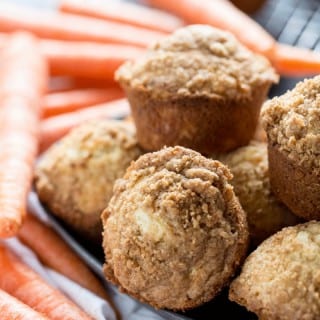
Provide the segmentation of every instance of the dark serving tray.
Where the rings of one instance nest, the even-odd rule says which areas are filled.
[[[303,47],[311,48],[316,51],[320,51],[320,0],[314,0],[302,1],[296,0],[267,0],[264,4],[252,17],[263,26],[280,42]],[[106,283],[102,272],[103,258],[102,248],[92,248],[85,243],[67,228],[63,223],[52,216],[40,203],[35,193],[31,192],[29,200],[29,209],[37,215],[49,221],[52,226],[61,236],[79,255],[106,284],[110,289],[117,293],[117,288],[111,285]],[[145,306],[166,319],[172,320],[201,319],[220,319],[222,314],[224,319],[245,320],[258,319],[255,315],[246,311],[245,308],[231,302],[227,298],[227,292],[224,291],[212,301],[202,306],[183,313],[177,313],[164,310],[156,310],[146,304]],[[279,84],[272,86],[269,97],[282,94],[289,89],[293,88],[296,83],[303,78],[287,78],[281,77]],[[37,0],[15,0],[18,2],[30,5],[40,6],[44,2]],[[50,0],[50,6],[53,7],[57,0]]]

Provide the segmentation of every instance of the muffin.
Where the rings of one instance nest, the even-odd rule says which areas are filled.
[[[294,89],[279,97],[276,97],[266,103],[263,108],[262,117],[263,125],[267,133],[268,139],[268,149],[271,187],[276,196],[281,200],[297,215],[306,219],[320,219],[320,106],[320,76],[319,76],[299,82]]]
[[[269,238],[264,242],[246,259],[239,277],[234,280],[231,284],[229,292],[229,298],[234,301],[244,306],[249,310],[256,313],[261,320],[314,320],[319,319],[320,311],[320,270],[320,222],[311,221],[304,224],[286,228]]]
[[[124,89],[129,100],[133,116],[137,129],[137,138],[142,147],[150,151],[159,150],[161,147],[179,145],[191,148],[204,154],[210,154],[214,152],[225,152],[248,143],[252,137],[256,128],[261,105],[264,101],[272,83],[277,82],[278,78],[270,64],[265,58],[250,51],[237,41],[232,34],[206,25],[192,25],[180,29],[156,43],[150,48],[145,56],[134,62],[127,62],[116,71],[116,79]]]
[[[227,165],[233,175],[233,178],[230,183],[234,186],[234,191],[247,215],[250,237],[252,246],[255,247],[268,237],[284,227],[297,224],[302,221],[296,216],[282,203],[275,197],[271,191],[268,170],[268,161],[267,144],[263,143],[253,142],[249,145],[238,149],[230,153],[220,156],[218,159]]]
[[[102,216],[104,229],[103,244],[106,260],[104,267],[105,276],[123,291],[157,308],[165,308],[175,310],[185,310],[202,304],[216,296],[218,292],[230,282],[238,266],[243,260],[247,250],[248,232],[245,214],[233,192],[233,187],[227,182],[231,177],[229,170],[219,162],[204,157],[193,150],[181,147],[168,147],[157,152],[145,154],[131,164],[123,178],[115,183],[114,194]]]
[[[111,197],[114,181],[123,175],[130,162],[141,155],[141,151],[137,144],[134,127],[130,124],[119,121],[103,120],[97,120],[88,122],[74,129],[56,144],[51,147],[41,158],[35,169],[35,187],[41,202],[47,206],[51,212],[84,237],[95,242],[102,242],[102,225],[100,215]]]

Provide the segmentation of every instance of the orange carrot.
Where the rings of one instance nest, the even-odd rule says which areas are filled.
[[[38,132],[40,120],[40,105],[47,77],[45,61],[41,54],[36,41],[30,34],[18,33],[11,36],[1,53],[0,60],[1,64],[0,73],[0,164],[1,171],[0,176],[0,237],[10,237],[16,234],[22,223],[26,208],[26,199],[32,182],[33,166],[37,154],[38,138]]]
[[[50,320],[43,315],[42,315],[12,296],[0,289],[0,304],[1,316],[1,320]]]
[[[43,40],[41,43],[41,49],[48,60],[50,65],[50,73],[53,75],[64,75],[113,80],[116,69],[127,60],[134,60],[144,53],[143,49],[136,47],[127,45],[113,44],[104,44],[88,42],[77,42],[50,40]]]
[[[320,53],[305,48],[293,47],[288,45],[282,44],[277,44],[275,51],[274,56],[272,60],[274,66],[280,74],[287,76],[295,76],[300,77],[310,75],[315,75],[320,73]]]
[[[27,217],[23,225],[18,234],[19,239],[35,252],[43,263],[53,269],[62,274],[103,298],[109,300],[105,289],[99,281],[90,270],[82,261],[59,236],[55,231],[41,222],[31,214],[27,214]]]
[[[42,52],[46,57],[50,66],[50,72],[52,76],[63,75],[101,79],[105,79],[110,81],[114,81],[114,73],[117,68],[127,60],[133,60],[143,55],[145,50],[141,48],[133,46],[120,44],[107,44],[91,42],[50,40],[47,39],[40,42]],[[8,37],[8,34],[0,33],[0,48],[4,46],[5,41]]]
[[[117,99],[122,98],[124,95],[123,91],[118,87],[110,87],[105,89],[89,89],[75,90],[57,93],[48,94],[44,97],[43,106],[44,117],[48,117],[56,115],[63,113],[74,111],[100,103],[106,102]]]
[[[60,1],[59,7],[60,11],[81,15],[99,18],[110,21],[114,21],[159,31],[166,32],[171,32],[180,27],[183,26],[183,22],[175,16],[165,13],[161,11],[132,3],[125,2],[123,1],[111,3],[107,2],[91,3],[85,1],[71,0]]]
[[[234,34],[241,42],[252,50],[270,57],[275,45],[275,41],[272,36],[265,31],[262,26],[261,26],[244,13],[234,6],[230,1],[224,0],[181,0],[177,1],[167,0],[147,0],[148,3],[158,8],[163,9],[172,13],[183,19],[188,23],[208,24],[218,28],[227,30]]]
[[[48,94],[53,93],[64,92],[72,90],[76,89],[75,88],[74,82],[72,78],[73,77],[65,76],[53,76],[49,78],[48,90],[47,91]]]
[[[0,288],[12,295],[27,305],[51,319],[62,320],[87,320],[91,318],[72,302],[56,289],[47,284],[41,277],[21,261],[11,252],[1,244],[0,249],[0,268],[1,272],[0,281]]]
[[[72,81],[74,88],[80,89],[89,88],[104,88],[112,86],[118,86],[118,85],[115,81],[115,80],[102,79],[98,79],[82,77],[72,77]]]
[[[0,6],[0,32],[10,32],[18,30],[24,30],[29,31],[42,38],[76,41],[91,41],[107,43],[115,43],[131,45],[142,47],[146,47],[155,40],[163,37],[164,33],[158,32],[114,22],[103,21],[100,19],[89,18],[65,13],[59,13],[48,11],[32,9],[20,6],[15,6],[5,3]]]
[[[129,105],[126,99],[119,99],[107,103],[94,106],[90,107],[80,110],[51,117],[42,121],[41,126],[40,152],[42,152],[48,148],[51,144],[55,142],[67,133],[74,127],[88,120],[103,118],[115,118],[122,117],[128,114],[130,110]]]
[[[114,80],[102,79],[86,78],[82,77],[60,76],[54,76],[49,78],[49,87],[47,93],[52,93],[65,92],[74,90],[87,89],[104,89],[110,87],[118,86]]]

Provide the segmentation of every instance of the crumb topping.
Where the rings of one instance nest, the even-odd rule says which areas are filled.
[[[230,183],[234,186],[235,193],[239,198],[241,204],[247,215],[251,239],[256,245],[272,234],[284,227],[299,223],[299,218],[292,214],[289,209],[276,198],[271,191],[269,176],[267,143],[252,142],[247,146],[242,147],[230,153],[218,157],[218,159],[228,166],[234,176]]]
[[[75,216],[95,215],[98,221],[100,213],[105,207],[112,194],[113,183],[118,178],[123,175],[130,162],[143,153],[138,146],[133,125],[114,120],[91,120],[75,128],[57,143],[50,148],[41,158],[36,168],[36,185],[40,198],[45,201],[54,212],[59,211],[71,218]]]
[[[231,284],[230,295],[231,300],[236,301],[255,313],[262,319],[283,319],[287,320],[292,319],[317,319],[320,313],[320,239],[319,235],[320,229],[320,222],[312,221],[292,227],[285,228],[265,241],[246,260],[241,273],[239,277]]]
[[[262,56],[253,53],[238,42],[232,34],[206,25],[192,25],[178,30],[155,44],[149,50],[145,57],[135,62],[127,62],[116,72],[116,78],[121,84],[128,85],[134,88],[143,88],[147,90],[151,90],[153,95],[163,99],[173,95],[183,96],[194,95],[206,95],[239,99],[251,97],[253,88],[262,84],[277,82],[278,77],[267,59]]]
[[[179,305],[186,306],[192,301],[207,301],[212,294],[220,289],[233,273],[244,253],[246,247],[247,235],[245,216],[234,195],[232,187],[228,182],[231,177],[229,170],[219,162],[204,157],[194,151],[180,147],[162,149],[158,152],[146,154],[132,164],[123,178],[115,182],[114,195],[102,216],[104,224],[104,245],[107,262],[105,268],[106,274],[111,273],[124,288],[139,295],[145,300],[156,306],[174,308]]]
[[[264,104],[262,111],[262,115],[263,125],[266,131],[270,142],[279,146],[280,150],[287,153],[290,159],[299,163],[301,166],[309,168],[320,168],[320,75],[313,78],[304,80],[303,82],[298,83],[294,89],[279,97],[276,97]]]

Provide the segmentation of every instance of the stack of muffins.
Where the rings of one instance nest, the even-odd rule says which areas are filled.
[[[104,247],[106,256],[105,273],[107,278],[126,292],[156,307],[177,310],[183,310],[196,307],[214,298],[231,280],[246,254],[248,245],[248,228],[245,214],[229,182],[231,173],[222,163],[208,158],[213,153],[226,152],[248,144],[256,130],[261,107],[272,84],[278,81],[278,77],[266,59],[253,53],[243,46],[229,33],[203,25],[193,25],[179,30],[152,46],[144,58],[134,62],[127,62],[118,70],[116,77],[126,93],[130,103],[139,143],[147,153],[129,167],[124,177],[116,182],[113,196],[102,216],[104,227]]]
[[[318,222],[301,223],[306,220],[320,219],[320,176],[319,172],[320,138],[320,77],[304,81],[281,97],[266,102],[259,120],[260,108],[265,101],[271,85],[279,79],[267,60],[252,53],[241,45],[229,34],[207,26],[194,25],[181,29],[152,47],[146,56],[137,62],[128,62],[117,71],[117,78],[127,94],[131,106],[139,143],[146,151],[156,151],[165,146],[183,146],[197,151],[205,156],[220,160],[232,171],[233,178],[230,182],[246,214],[251,245],[247,253],[259,247],[244,265],[243,273],[231,283],[230,298],[243,305],[263,319],[318,319],[320,315],[320,305],[316,300],[320,293],[320,288],[317,284],[318,274],[310,275],[317,261],[316,252],[320,252],[320,238],[315,235],[320,229]],[[115,267],[116,257],[111,253],[109,217],[117,215],[114,205],[120,196],[116,195],[104,215],[107,278],[110,272],[118,273],[119,266]],[[262,134],[254,135],[260,119],[267,134],[268,143],[249,141]],[[184,309],[193,304],[167,306],[159,295],[157,302],[151,301],[155,306]],[[205,277],[193,266],[189,266],[189,270],[211,280],[209,269]],[[132,165],[124,178],[125,184],[136,167]],[[222,251],[217,250],[211,262],[213,266]],[[186,300],[193,300],[188,289],[184,289]],[[300,238],[307,243],[302,246],[294,245]],[[183,295],[172,290],[178,301]],[[226,286],[231,280],[231,275],[220,287]],[[194,278],[187,277],[180,280],[192,282]],[[148,155],[157,159],[159,152]],[[309,302],[312,311],[305,312]],[[307,279],[310,286],[300,284]],[[310,266],[301,266],[311,259]],[[314,247],[316,251],[312,253],[305,253]],[[300,287],[304,294],[296,294]],[[204,196],[198,191],[199,197],[203,200]],[[126,286],[117,279],[115,283]],[[158,289],[164,286],[162,279]],[[157,210],[148,213],[157,215]],[[296,297],[297,303],[290,304]],[[130,293],[130,286],[124,290]],[[201,214],[206,215],[207,211],[203,210]],[[153,161],[147,163],[153,167]],[[294,253],[297,257],[292,259]]]
[[[320,204],[319,159],[320,147],[319,130],[320,76],[305,81],[283,96],[266,102],[270,87],[278,81],[278,77],[268,60],[244,47],[229,33],[204,25],[193,25],[181,29],[154,44],[140,60],[126,63],[117,71],[116,78],[125,91],[130,102],[137,138],[131,163],[115,182],[112,195],[101,215],[103,227],[103,246],[106,259],[104,270],[106,277],[123,291],[155,307],[173,310],[185,310],[197,307],[212,299],[230,285],[230,299],[242,305],[263,319],[318,319],[320,315],[320,304],[316,298],[320,293],[317,267],[320,263],[316,253],[320,251],[320,224],[316,222],[301,223],[306,220],[319,218]],[[256,130],[261,119],[269,142],[254,142]],[[49,176],[39,165],[38,177]],[[41,186],[38,182],[38,191],[41,199]],[[310,285],[300,285],[306,280]],[[309,302],[311,310],[306,311]]]

